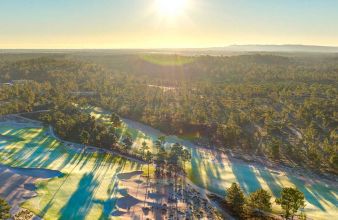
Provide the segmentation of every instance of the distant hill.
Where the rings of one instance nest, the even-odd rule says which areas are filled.
[[[338,47],[323,46],[307,45],[231,45],[231,46],[220,48],[216,48],[219,50],[231,51],[236,52],[300,52],[321,53],[338,53]]]
[[[209,55],[221,55],[230,56],[245,55],[255,53],[266,53],[276,55],[281,55],[285,56],[287,53],[294,55],[298,52],[298,55],[304,55],[320,53],[325,53],[330,56],[334,55],[336,57],[338,53],[338,47],[328,46],[306,45],[292,45],[288,44],[282,45],[255,45],[234,45],[223,47],[195,48],[172,48],[154,49],[148,48],[140,49],[0,49],[0,60],[4,58],[8,59],[17,58],[28,55],[33,56],[40,55],[38,56],[57,55],[62,56],[72,54],[90,55],[91,57],[93,54],[100,55],[116,55],[147,54],[149,53],[154,54],[176,54],[188,56]],[[12,55],[12,57],[8,57],[8,55]]]

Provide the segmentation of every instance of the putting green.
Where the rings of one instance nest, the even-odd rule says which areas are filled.
[[[85,153],[66,146],[48,135],[47,129],[30,127],[19,127],[0,124],[0,134],[4,135],[0,139],[0,163],[14,167],[35,168],[40,168],[58,170],[65,174],[61,177],[55,178],[37,183],[37,190],[38,196],[26,201],[22,206],[32,211],[45,219],[107,219],[115,207],[116,200],[119,196],[119,185],[116,178],[116,174],[120,172],[128,172],[142,169],[141,165],[124,159],[106,154],[92,153]]]
[[[338,214],[338,185],[333,183],[329,184],[319,180],[315,180],[308,176],[302,176],[296,173],[290,172],[277,172],[258,165],[250,165],[240,161],[233,160],[229,160],[225,154],[216,153],[209,150],[198,148],[192,143],[186,140],[180,139],[174,136],[167,137],[168,144],[179,142],[192,151],[192,157],[191,164],[187,164],[188,174],[189,178],[196,184],[213,192],[221,195],[225,195],[225,189],[230,186],[232,182],[238,182],[246,193],[252,192],[260,188],[263,188],[271,192],[274,197],[279,197],[282,187],[295,186],[304,193],[306,200],[306,206],[305,211],[308,216],[314,219],[335,219]],[[124,119],[123,130],[130,132],[138,144],[134,144],[135,149],[140,147],[143,140],[147,141],[153,152],[156,152],[153,143],[157,137],[164,134],[159,131],[143,124],[129,120]],[[89,107],[85,110],[97,118],[106,120],[110,113],[102,110],[99,108]],[[278,212],[281,211],[278,206],[274,206],[274,210]]]

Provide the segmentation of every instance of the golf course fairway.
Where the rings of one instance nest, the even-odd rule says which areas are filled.
[[[42,127],[30,126],[30,124],[17,126],[16,124],[6,123],[0,123],[0,160],[1,164],[12,167],[31,168],[39,168],[47,170],[56,170],[64,173],[61,176],[37,182],[36,187],[37,196],[27,200],[21,205],[44,219],[108,219],[114,210],[116,201],[120,196],[119,191],[123,189],[118,183],[117,178],[117,174],[126,172],[135,171],[142,169],[141,165],[116,156],[89,152],[85,153],[82,151],[65,145],[56,140],[48,134],[48,130]],[[18,183],[5,183],[14,185]]]
[[[282,187],[296,187],[304,193],[306,201],[305,213],[309,217],[315,219],[334,219],[338,214],[338,188],[337,183],[325,181],[302,173],[269,169],[259,164],[249,164],[237,159],[231,158],[225,153],[219,152],[206,148],[202,148],[189,141],[178,138],[175,136],[167,136],[166,140],[168,145],[178,142],[192,151],[192,161],[187,165],[188,175],[189,179],[197,185],[220,195],[225,195],[225,190],[234,182],[238,182],[246,194],[253,192],[260,188],[263,188],[271,192],[274,201],[274,197],[279,197]],[[145,140],[153,151],[155,151],[154,142],[160,135],[165,135],[158,130],[144,124],[127,119],[123,119],[124,123],[124,130],[128,130],[135,140],[134,147],[137,148]],[[89,107],[85,110],[95,117],[104,120],[108,120],[110,113],[99,108],[93,107]],[[273,209],[278,212],[282,210],[277,206],[273,204]]]
[[[64,175],[46,180],[39,181],[36,185],[37,196],[26,201],[21,205],[44,219],[101,219],[114,218],[110,215],[114,210],[117,199],[121,196],[119,192],[124,189],[117,181],[117,174],[142,170],[142,165],[138,163],[129,161],[120,157],[104,153],[86,152],[80,149],[69,146],[58,141],[49,134],[47,128],[25,124],[18,125],[14,123],[0,123],[0,160],[3,165],[20,168],[38,168],[59,171]],[[187,166],[189,179],[197,185],[220,195],[225,195],[225,190],[234,182],[238,182],[242,188],[247,194],[261,188],[268,190],[275,197],[279,197],[282,187],[296,186],[304,193],[306,200],[305,212],[307,216],[316,219],[333,219],[338,214],[337,207],[337,201],[338,191],[335,183],[310,178],[310,177],[284,171],[272,170],[257,164],[249,164],[233,158],[229,158],[227,154],[196,146],[191,142],[172,136],[167,136],[167,145],[177,142],[183,144],[186,148],[191,150],[192,160]],[[133,146],[136,150],[145,139],[151,146],[151,150],[155,150],[153,143],[162,132],[137,122],[125,119],[122,131],[131,133],[135,141]],[[97,110],[92,114],[98,117],[108,117],[103,113]],[[277,206],[273,206],[275,211],[280,211]]]

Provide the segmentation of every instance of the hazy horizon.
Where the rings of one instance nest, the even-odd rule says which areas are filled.
[[[269,47],[294,47],[313,48],[334,49],[338,49],[338,46],[332,45],[313,45],[293,44],[229,44],[231,45],[207,47],[176,47],[170,48],[162,47],[164,48],[158,47],[152,47],[146,48],[148,47],[130,48],[0,48],[0,50],[24,50],[22,51],[29,50],[66,50],[64,51],[71,50],[214,50],[223,49],[226,51],[231,51],[231,48],[238,47],[262,47],[260,48]]]
[[[65,1],[35,0],[24,1],[18,0],[5,0],[0,2],[0,48],[5,49],[157,49],[202,48],[225,47],[231,45],[281,45],[288,44],[338,46],[338,30],[334,21],[338,20],[337,8],[338,2],[327,0],[323,1],[313,0],[306,1],[278,0],[274,1],[264,0],[257,1],[247,0],[213,0],[209,1],[197,0],[131,0],[127,2],[122,0],[100,0],[96,1],[84,0]]]

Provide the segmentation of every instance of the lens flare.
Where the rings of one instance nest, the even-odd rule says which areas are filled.
[[[156,7],[158,11],[159,14],[164,17],[175,17],[183,13],[185,10],[187,6],[188,0],[156,0]]]

